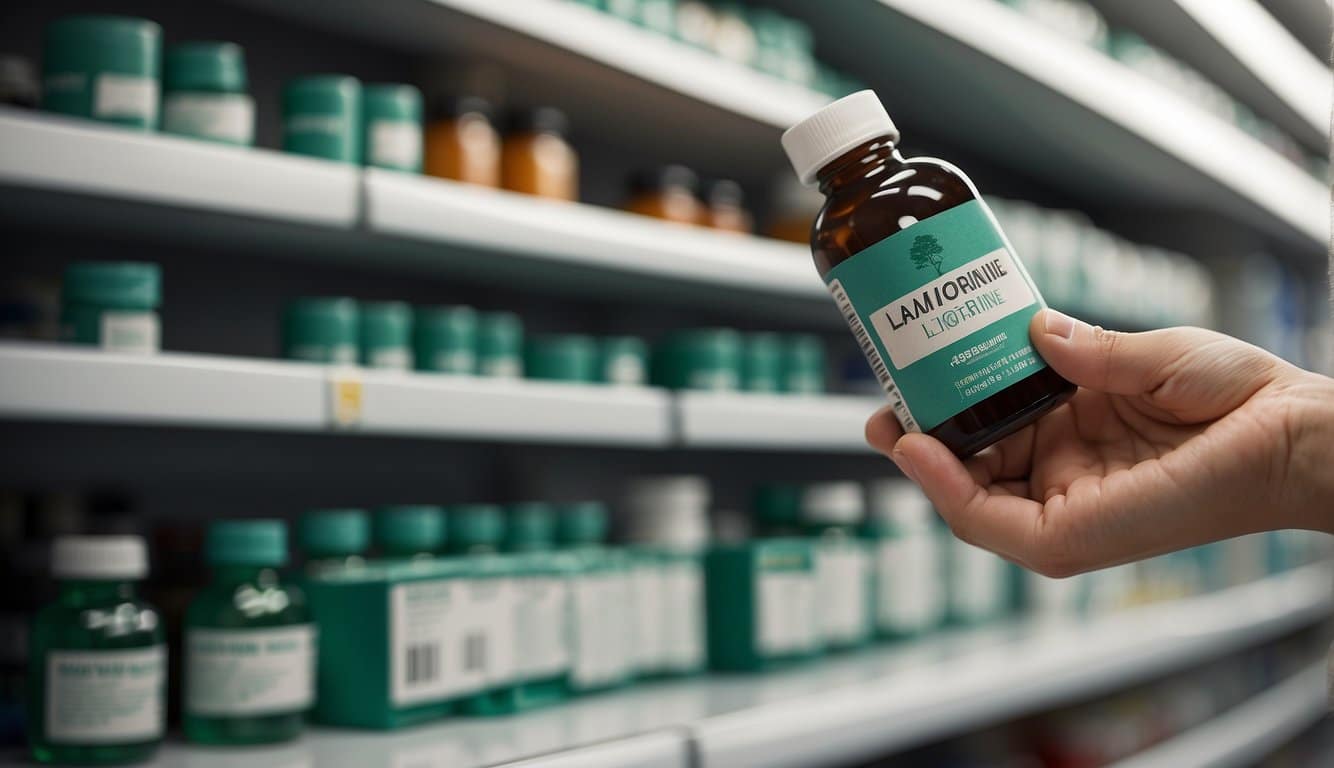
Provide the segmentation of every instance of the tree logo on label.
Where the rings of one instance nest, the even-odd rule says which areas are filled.
[[[910,257],[917,270],[932,268],[938,276],[943,274],[943,257],[944,249],[933,235],[919,235],[914,240],[910,250]]]

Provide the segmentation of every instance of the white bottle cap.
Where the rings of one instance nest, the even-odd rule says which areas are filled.
[[[626,497],[626,504],[629,514],[627,537],[632,541],[684,550],[699,549],[706,545],[709,538],[708,508],[711,495],[707,480],[697,476],[662,476],[637,479],[630,484]]]
[[[910,480],[899,478],[892,478],[872,482],[869,487],[870,515],[879,522],[905,528],[920,528],[930,525],[934,512],[932,505],[918,486]]]
[[[52,552],[52,575],[58,579],[118,580],[138,580],[146,577],[148,570],[146,547],[142,537],[125,535],[109,536],[61,536],[54,541]]]
[[[812,484],[803,489],[801,501],[801,515],[804,522],[822,523],[840,525],[856,525],[862,521],[865,515],[863,489],[859,483],[851,481]]]
[[[900,134],[873,90],[863,90],[844,97],[830,104],[783,133],[781,142],[802,184],[815,184],[817,172],[827,164],[854,147],[880,136],[890,136],[892,141],[897,142]]]

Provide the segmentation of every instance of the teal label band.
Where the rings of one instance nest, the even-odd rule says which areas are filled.
[[[891,402],[902,425],[909,431],[928,431],[997,392],[1043,369],[1046,365],[1031,346],[1028,331],[1029,319],[1046,305],[1023,266],[1008,245],[986,206],[977,199],[933,216],[875,244],[828,271],[826,283]]]

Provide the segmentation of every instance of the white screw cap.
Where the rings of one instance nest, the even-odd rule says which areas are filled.
[[[885,524],[914,529],[929,526],[934,515],[934,510],[930,502],[917,485],[909,480],[901,478],[892,478],[872,482],[869,487],[870,513],[874,519]]]
[[[815,183],[817,172],[827,164],[854,147],[879,136],[889,136],[893,142],[898,142],[899,132],[874,91],[864,90],[849,95],[835,101],[784,132],[781,142],[802,184],[811,185]]]
[[[54,541],[52,552],[52,575],[58,579],[125,580],[143,579],[148,573],[147,553],[143,538],[138,536],[118,535],[114,536],[61,536]]]
[[[801,509],[802,520],[808,522],[842,525],[856,525],[863,520],[865,512],[862,486],[854,480],[813,484],[806,487],[802,490]]]

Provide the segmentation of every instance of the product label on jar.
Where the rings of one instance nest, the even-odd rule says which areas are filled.
[[[312,624],[256,629],[189,629],[186,634],[185,708],[188,713],[205,716],[228,716],[298,712],[308,709],[314,701],[314,671],[316,656],[316,629]]]
[[[631,602],[631,583],[627,573],[607,571],[586,574],[574,579],[572,615],[574,642],[571,680],[580,688],[600,687],[620,681],[629,673],[632,663],[633,624],[626,618],[632,615]]]
[[[369,350],[368,355],[368,364],[370,368],[393,370],[407,370],[411,368],[411,352],[405,347],[383,347]]]
[[[819,625],[816,598],[816,579],[808,557],[793,553],[773,552],[761,554],[756,575],[755,618],[757,648],[762,655],[777,656],[809,652],[819,648]]]
[[[156,314],[152,312],[106,311],[100,314],[99,344],[104,350],[135,354],[151,354],[160,350],[160,325]]]
[[[470,616],[472,600],[462,579],[446,579],[414,582],[393,586],[390,591],[389,643],[390,649],[390,699],[396,707],[450,699],[479,691],[486,685],[488,634],[483,623]]]
[[[816,553],[816,595],[821,632],[824,639],[837,643],[849,643],[868,638],[870,631],[869,610],[870,563],[867,550],[857,541],[834,541],[818,543]]]
[[[121,119],[140,120],[152,126],[157,120],[159,100],[159,85],[156,78],[104,73],[96,76],[92,112],[92,117],[104,119]]]
[[[929,218],[875,244],[828,271],[827,285],[886,392],[902,425],[909,431],[929,430],[970,407],[1046,367],[1029,342],[1028,321],[1045,305],[1023,266],[1006,245],[987,208],[976,199]]]
[[[163,107],[163,130],[170,133],[191,136],[247,146],[253,144],[254,128],[254,103],[252,98],[245,94],[225,94],[184,92],[166,94]]]
[[[154,740],[163,737],[165,723],[166,646],[142,649],[107,651],[51,651],[46,658],[46,705],[45,712],[46,738],[53,742],[86,745],[131,743]]]
[[[416,122],[379,120],[372,122],[370,129],[370,141],[368,163],[373,166],[414,170],[420,167],[422,154],[422,130]]]
[[[705,648],[704,625],[704,583],[701,563],[695,559],[668,562],[663,571],[665,611],[663,661],[665,668],[671,671],[688,671],[701,668],[704,663]]]
[[[905,635],[914,634],[930,629],[941,622],[945,609],[945,594],[943,588],[947,578],[938,537],[927,531],[885,539],[878,544],[876,555],[876,610],[877,624],[882,631]]]
[[[470,671],[480,668],[484,687],[494,688],[514,682],[517,676],[516,639],[515,625],[517,617],[514,581],[506,578],[474,578],[460,580],[463,587],[463,613],[456,622],[456,630],[462,634],[462,645],[465,652],[465,668]]]
[[[517,605],[516,634],[517,672],[521,680],[538,680],[562,674],[570,668],[569,629],[569,586],[565,580],[549,576],[522,578],[516,581]]]
[[[634,603],[633,608],[635,636],[634,651],[634,663],[637,670],[654,672],[660,670],[663,660],[665,589],[664,571],[657,562],[643,562],[636,565],[631,575]]]

